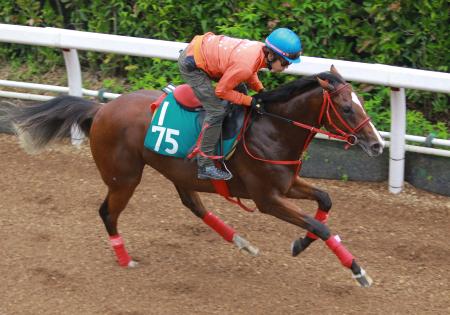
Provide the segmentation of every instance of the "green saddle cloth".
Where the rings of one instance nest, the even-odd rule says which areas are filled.
[[[189,111],[182,108],[176,101],[171,92],[161,103],[154,115],[151,123],[147,131],[144,143],[145,148],[163,155],[181,158],[186,158],[188,154],[192,151],[200,134],[204,117],[204,111]],[[233,145],[236,140],[238,133],[228,139],[223,140],[223,155],[227,155],[233,149]],[[219,143],[216,152],[221,152]]]

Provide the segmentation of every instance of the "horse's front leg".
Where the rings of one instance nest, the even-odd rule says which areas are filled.
[[[332,204],[331,200],[327,192],[319,189],[308,183],[304,180],[297,176],[293,182],[293,183],[286,195],[287,198],[302,199],[314,200],[318,203],[318,208],[315,215],[315,219],[325,224],[326,224],[328,217]],[[307,248],[310,244],[314,242],[318,237],[310,232],[307,232],[304,238],[301,237],[293,241],[291,248],[291,252],[294,257],[298,255]]]
[[[203,220],[203,222],[209,226],[227,241],[236,245],[240,250],[245,251],[254,256],[258,255],[259,250],[248,241],[237,233],[236,231],[211,212],[206,210],[202,202],[198,193],[192,190],[187,189],[177,185],[175,186],[183,204],[188,208],[198,217]]]
[[[337,257],[343,265],[352,271],[354,277],[362,287],[369,287],[373,281],[360,266],[356,262],[353,256],[342,244],[338,235],[332,235],[328,227],[318,220],[301,212],[297,207],[284,196],[278,195],[276,193],[272,193],[260,198],[261,199],[254,200],[258,208],[261,212],[269,214],[290,223],[303,228],[322,239],[330,249]]]

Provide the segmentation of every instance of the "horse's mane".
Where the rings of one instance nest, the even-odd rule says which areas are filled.
[[[335,85],[335,83],[345,83],[341,78],[328,71],[317,74],[300,78],[278,87],[276,89],[269,91],[260,93],[254,96],[258,99],[263,103],[266,104],[274,102],[284,102],[289,100],[295,96],[312,89],[318,86],[319,84],[316,78],[318,77],[324,80],[328,80],[330,84]]]

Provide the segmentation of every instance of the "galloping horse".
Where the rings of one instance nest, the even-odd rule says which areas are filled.
[[[341,242],[337,235],[333,235],[325,224],[332,204],[328,193],[309,184],[298,176],[302,155],[314,135],[319,132],[345,141],[350,145],[357,144],[371,157],[377,156],[383,152],[383,141],[366,114],[360,100],[351,87],[332,66],[330,71],[295,80],[272,91],[264,92],[256,95],[263,107],[258,111],[248,112],[241,138],[227,164],[234,176],[228,183],[229,194],[234,197],[252,199],[260,211],[307,230],[306,236],[295,240],[292,245],[292,255],[296,256],[318,238],[324,241],[339,259],[343,265],[352,271],[354,277],[362,287],[370,286],[372,281]],[[39,105],[26,107],[17,107],[10,110],[9,115],[26,151],[40,150],[54,140],[68,136],[72,125],[77,123],[89,138],[93,157],[104,182],[108,188],[108,193],[99,210],[99,214],[103,221],[120,265],[132,267],[136,265],[125,249],[123,240],[118,232],[118,219],[141,180],[144,166],[148,164],[173,182],[183,204],[225,239],[252,254],[257,254],[257,249],[212,213],[206,210],[201,201],[198,192],[215,192],[212,182],[197,179],[197,165],[191,160],[164,156],[143,147],[144,138],[152,118],[150,106],[162,93],[158,91],[139,91],[119,97],[105,104],[101,104],[71,96],[61,96]],[[307,199],[317,201],[318,209],[315,218],[307,215],[289,199]]]

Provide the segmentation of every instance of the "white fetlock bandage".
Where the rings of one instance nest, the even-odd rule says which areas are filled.
[[[367,275],[366,274],[366,273],[364,269],[362,267],[361,270],[360,274],[354,275],[353,273],[352,276],[354,279],[361,278]]]

